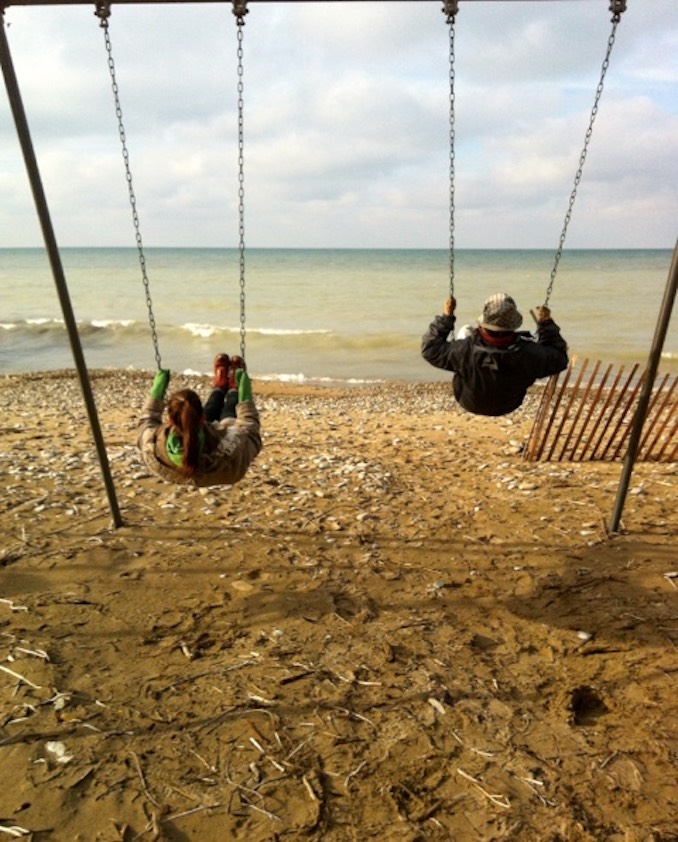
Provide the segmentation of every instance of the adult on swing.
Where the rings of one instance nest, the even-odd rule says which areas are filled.
[[[445,302],[442,315],[435,317],[422,339],[421,352],[424,359],[435,367],[454,372],[452,385],[455,398],[463,408],[472,413],[487,416],[498,416],[512,412],[522,404],[528,388],[538,379],[550,376],[564,370],[568,364],[567,345],[547,306],[536,307],[537,333],[536,342],[528,332],[518,331],[523,319],[510,295],[499,293],[489,297],[485,302],[476,329],[466,325],[457,339],[453,338],[456,300],[450,296]]]

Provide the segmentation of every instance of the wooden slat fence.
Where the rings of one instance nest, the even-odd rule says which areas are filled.
[[[640,391],[646,374],[637,363],[627,371],[623,365],[616,369],[610,364],[603,368],[603,363],[584,360],[580,368],[575,358],[565,372],[550,378],[544,389],[531,432],[522,456],[528,461],[613,461],[624,458]],[[678,375],[656,375],[637,454],[636,461],[675,462],[678,458]]]

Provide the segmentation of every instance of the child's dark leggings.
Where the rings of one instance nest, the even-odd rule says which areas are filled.
[[[220,420],[225,417],[236,417],[236,406],[238,398],[237,390],[232,389],[227,392],[219,388],[214,388],[204,406],[204,416],[207,422]]]

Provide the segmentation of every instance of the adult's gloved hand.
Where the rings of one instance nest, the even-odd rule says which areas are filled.
[[[535,315],[538,323],[542,323],[547,321],[551,319],[551,312],[549,308],[545,306],[539,306],[535,308]]]
[[[453,296],[449,296],[446,300],[443,307],[443,312],[445,316],[450,316],[454,315],[455,310],[456,306],[456,301]]]
[[[150,395],[155,401],[163,401],[170,379],[170,369],[159,369],[154,377],[153,383],[150,391]]]
[[[250,378],[246,371],[243,369],[238,369],[235,373],[236,382],[238,386],[238,402],[253,401],[252,390],[252,386]]]

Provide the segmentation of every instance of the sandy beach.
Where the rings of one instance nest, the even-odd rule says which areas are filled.
[[[135,447],[136,420],[152,378],[147,374],[95,370],[91,376],[124,525],[114,529],[78,382],[72,371],[1,377],[0,525],[0,836],[52,842],[347,840],[518,840],[522,842],[666,842],[678,840],[678,653],[678,465],[640,463],[634,472],[619,534],[607,534],[621,471],[620,463],[529,463],[520,458],[538,397],[505,419],[475,419],[454,406],[448,384],[313,388],[254,382],[265,447],[244,481],[231,488],[195,489],[165,484],[145,471]],[[190,385],[206,395],[209,379],[173,377],[171,388]]]

